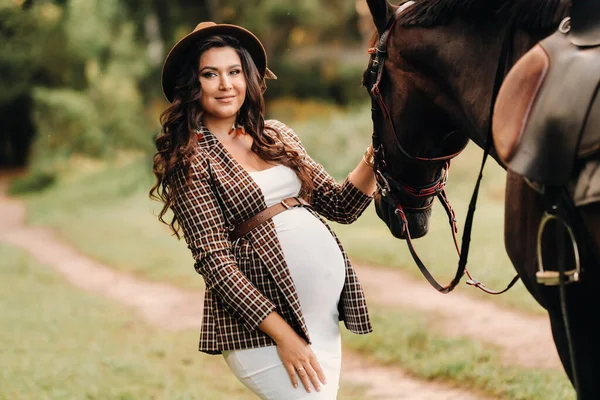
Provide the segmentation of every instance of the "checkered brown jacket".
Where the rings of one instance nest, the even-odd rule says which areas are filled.
[[[248,174],[230,155],[214,135],[203,128],[197,151],[191,161],[191,182],[187,184],[182,170],[177,171],[176,182],[179,190],[173,209],[183,230],[184,237],[196,261],[195,268],[204,278],[206,286],[199,350],[211,354],[218,354],[222,351],[266,346],[275,344],[270,337],[256,328],[270,312],[276,311],[303,337],[310,342],[297,294],[272,221],[263,224],[242,238],[232,242],[228,239],[228,227],[236,225],[264,209],[266,205],[259,188]],[[346,180],[340,185],[317,163],[308,156],[296,134],[287,126],[278,121],[270,120],[265,122],[265,133],[279,131],[284,140],[303,155],[314,171],[315,188],[311,202],[317,214],[338,223],[350,223],[356,220],[372,200]],[[346,265],[346,277],[339,304],[340,318],[349,330],[362,335],[372,331],[362,288],[344,250],[338,240]]]

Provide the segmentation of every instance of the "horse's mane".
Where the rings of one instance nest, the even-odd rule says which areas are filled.
[[[414,26],[429,27],[446,24],[456,17],[460,17],[478,22],[485,22],[496,19],[511,19],[517,25],[526,29],[544,29],[557,26],[566,13],[570,1],[562,0],[416,0],[415,4],[407,9],[399,18],[398,22],[404,26]]]
[[[414,4],[408,8],[399,16],[398,21],[402,26],[431,27],[449,24],[456,16],[478,23],[487,23],[499,19],[510,20],[519,27],[528,31],[554,29],[567,14],[572,1],[566,0],[416,0]],[[379,41],[379,35],[376,29],[369,43],[369,47],[376,47]],[[400,5],[406,2],[408,0],[401,0]]]

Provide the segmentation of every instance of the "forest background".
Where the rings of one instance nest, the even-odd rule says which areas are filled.
[[[108,159],[123,150],[153,151],[153,137],[159,132],[158,115],[166,106],[160,87],[160,74],[164,57],[173,44],[202,21],[239,24],[251,30],[263,41],[268,53],[270,68],[278,74],[279,80],[269,82],[267,102],[282,98],[313,99],[344,106],[365,100],[366,94],[360,84],[360,75],[366,61],[366,43],[372,30],[366,2],[333,0],[250,0],[0,0],[0,115],[7,130],[22,131],[19,139],[10,143],[7,132],[0,136],[0,164],[28,164],[40,180],[40,184],[50,180],[57,166],[75,154]]]

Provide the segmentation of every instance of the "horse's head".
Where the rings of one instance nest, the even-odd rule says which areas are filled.
[[[378,215],[388,226],[395,237],[405,238],[405,224],[412,238],[421,237],[427,233],[433,199],[443,190],[450,160],[463,149],[471,138],[482,148],[486,140],[498,71],[502,74],[522,54],[544,35],[534,36],[513,27],[514,19],[499,17],[501,10],[508,10],[506,15],[515,15],[515,10],[503,6],[511,2],[504,0],[489,0],[478,2],[431,0],[404,1],[398,6],[393,6],[386,0],[367,0],[378,33],[372,44],[370,62],[363,76],[363,84],[372,96],[376,171],[379,189],[375,197],[375,205]],[[438,13],[436,20],[427,21],[430,15]],[[532,0],[542,5],[542,0]]]
[[[371,61],[363,76],[363,85],[370,91],[373,98],[375,145],[379,144],[376,160],[378,164],[378,177],[379,189],[375,196],[375,206],[379,216],[388,226],[395,237],[404,238],[405,234],[402,218],[398,218],[397,203],[401,205],[406,217],[411,237],[416,238],[427,234],[433,200],[445,183],[449,161],[465,147],[469,139],[464,130],[461,110],[446,89],[427,75],[431,68],[421,61],[427,59],[426,52],[430,51],[414,31],[401,32],[402,28],[391,24],[398,8],[384,1],[368,1],[378,30],[378,34],[371,49]]]

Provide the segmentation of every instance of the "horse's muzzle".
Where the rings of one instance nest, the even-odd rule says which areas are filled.
[[[374,197],[374,202],[376,211],[379,218],[385,222],[393,236],[399,239],[406,239],[402,221],[399,216],[395,214],[396,208],[383,198],[379,192],[377,192]],[[429,225],[429,221],[431,214],[431,207],[422,211],[414,211],[406,212],[406,216],[408,223],[408,227],[411,238],[416,239],[424,236],[428,233]]]

